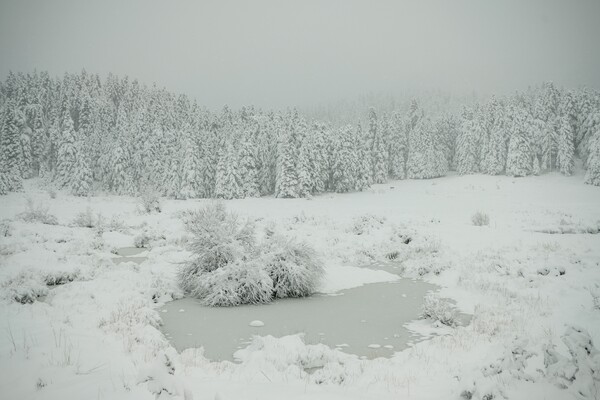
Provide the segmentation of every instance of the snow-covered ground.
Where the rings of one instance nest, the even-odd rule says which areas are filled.
[[[469,325],[450,328],[425,319],[409,324],[417,332],[438,334],[388,359],[362,360],[322,345],[305,345],[300,337],[257,337],[248,348],[238,353],[243,363],[212,362],[203,357],[202,349],[190,349],[178,354],[159,330],[159,306],[182,295],[174,279],[179,264],[189,257],[180,212],[207,204],[207,200],[163,200],[163,213],[141,214],[137,198],[112,196],[77,198],[59,192],[55,199],[35,180],[27,182],[25,192],[0,197],[0,328],[0,398],[14,399],[152,399],[161,391],[161,398],[212,399],[414,399],[493,398],[531,399],[600,398],[600,353],[593,346],[600,343],[600,235],[592,233],[600,229],[600,188],[582,184],[582,176],[567,177],[550,174],[536,177],[449,176],[441,179],[391,182],[360,193],[326,194],[310,199],[259,198],[226,201],[227,209],[254,220],[258,228],[276,229],[313,245],[325,262],[327,275],[321,290],[328,292],[395,278],[386,272],[354,268],[393,258],[405,276],[437,284],[442,288],[439,296],[453,299],[460,310],[474,315]],[[133,246],[144,234],[149,241],[148,250],[136,256],[148,257],[141,263],[115,263],[116,249]],[[58,226],[25,221],[18,215],[26,210],[27,198],[57,217]],[[75,217],[91,209],[94,228],[73,226]],[[478,210],[490,216],[488,226],[474,226],[471,219]],[[30,305],[14,301],[34,299]]]

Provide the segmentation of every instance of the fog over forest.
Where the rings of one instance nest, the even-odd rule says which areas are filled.
[[[117,1],[92,2],[35,0],[24,2],[2,2],[0,10],[0,77],[5,78],[10,70],[17,72],[48,71],[52,76],[79,72],[84,69],[91,73],[127,75],[147,84],[155,83],[173,92],[187,94],[212,110],[219,110],[226,104],[236,109],[244,105],[278,109],[322,105],[371,93],[401,95],[426,90],[439,90],[463,96],[473,92],[506,94],[551,80],[559,87],[600,87],[600,56],[598,50],[600,3],[594,0],[568,1],[548,0],[486,2],[476,1],[383,1],[371,2],[350,0],[281,2],[273,0],[249,2],[219,1]]]

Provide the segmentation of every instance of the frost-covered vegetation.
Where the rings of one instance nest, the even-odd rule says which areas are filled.
[[[489,225],[490,221],[489,217],[486,213],[479,211],[472,215],[471,220],[472,224],[476,226],[485,226]]]
[[[454,307],[447,301],[434,294],[430,294],[425,297],[425,300],[422,310],[422,317],[427,318],[448,326],[455,326],[457,322],[457,313]]]
[[[78,213],[75,217],[72,222],[73,225],[79,227],[92,228],[97,226],[99,218],[94,216],[93,212],[91,207],[87,207],[85,211]]]
[[[517,95],[465,105],[459,114],[449,104],[444,111],[427,109],[430,98],[415,99],[387,109],[366,108],[359,114],[336,120],[312,121],[297,110],[286,112],[266,112],[249,106],[236,111],[225,106],[220,113],[208,112],[184,95],[178,96],[163,89],[144,86],[137,81],[110,75],[104,81],[92,73],[66,74],[60,80],[44,72],[34,74],[10,73],[0,87],[0,116],[1,136],[0,194],[22,189],[22,179],[40,176],[78,196],[86,196],[98,189],[118,194],[142,194],[142,209],[146,212],[161,211],[156,197],[146,193],[149,187],[156,188],[158,195],[176,198],[236,198],[272,195],[279,197],[305,197],[325,191],[344,192],[361,190],[390,179],[421,179],[445,176],[450,170],[463,174],[482,173],[492,175],[524,176],[556,171],[569,175],[573,173],[576,159],[581,159],[586,170],[585,183],[600,185],[600,94],[591,90],[562,90],[550,83]]]
[[[139,201],[140,199],[140,203],[141,211],[144,213],[150,214],[154,212],[160,213],[162,210],[160,201],[160,197],[158,191],[150,187],[147,187],[141,191]]]
[[[36,205],[33,199],[27,197],[26,204],[26,209],[22,213],[18,214],[18,218],[26,222],[34,223],[38,222],[49,225],[57,225],[58,221],[56,217],[49,212],[49,207],[43,204]]]
[[[188,247],[194,257],[179,270],[179,284],[188,295],[198,298],[205,304],[211,306],[233,306],[243,304],[267,303],[276,298],[307,296],[314,293],[323,273],[323,267],[313,248],[304,243],[299,243],[270,233],[261,243],[257,243],[255,227],[250,221],[241,219],[236,215],[227,211],[222,203],[213,203],[197,211],[187,212],[183,216],[187,229],[192,235]]]

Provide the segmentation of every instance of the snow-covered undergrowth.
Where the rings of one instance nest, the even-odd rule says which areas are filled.
[[[254,338],[249,347],[238,352],[241,364],[207,361],[200,347],[177,353],[160,331],[159,305],[183,295],[178,283],[178,269],[195,255],[187,247],[195,242],[180,216],[209,204],[199,200],[161,200],[161,212],[145,213],[136,198],[111,196],[79,198],[60,192],[53,199],[33,181],[28,181],[25,192],[0,197],[0,360],[2,397],[58,399],[85,398],[130,399],[178,398],[213,399],[259,398],[263,399],[302,398],[532,399],[596,398],[599,386],[600,298],[600,235],[586,233],[574,227],[593,225],[600,220],[600,190],[581,184],[581,177],[546,176],[522,179],[482,176],[450,177],[429,181],[399,181],[361,193],[322,195],[309,200],[264,198],[227,201],[227,208],[255,227],[257,244],[271,240],[273,247],[291,249],[277,242],[307,243],[324,262],[327,290],[376,280],[384,272],[357,268],[373,262],[386,263],[394,272],[440,285],[439,299],[452,299],[458,311],[473,314],[468,326],[439,323],[449,309],[433,302],[434,317],[409,323],[409,328],[432,337],[388,359],[364,360],[318,344],[306,344],[301,336]],[[112,262],[118,248],[132,247],[140,235],[148,259],[140,264]],[[38,218],[23,218],[28,198],[56,219],[54,226]],[[481,209],[491,218],[485,229],[472,224],[473,211]],[[562,226],[577,230],[569,235],[550,235],[536,231]],[[86,218],[90,209],[94,227],[73,222],[81,212]],[[271,270],[273,280],[281,265]],[[237,256],[237,243],[229,250]]]

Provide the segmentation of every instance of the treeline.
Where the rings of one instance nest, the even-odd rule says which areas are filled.
[[[40,176],[58,188],[66,188],[76,195],[89,195],[97,191],[121,194],[135,194],[151,189],[175,198],[234,198],[274,195],[278,197],[301,197],[325,191],[345,192],[365,189],[374,183],[383,183],[390,179],[443,177],[449,170],[464,174],[481,173],[498,175],[525,176],[555,170],[569,176],[573,171],[577,158],[586,170],[585,182],[600,186],[600,93],[591,90],[563,91],[550,84],[505,98],[494,98],[456,113],[430,115],[414,99],[408,108],[381,113],[371,107],[362,120],[335,127],[325,121],[309,121],[297,111],[276,112],[247,107],[234,111],[225,106],[220,113],[209,112],[184,95],[178,96],[156,86],[148,87],[135,80],[110,75],[104,80],[92,73],[67,74],[61,79],[53,78],[46,72],[30,74],[10,73],[0,85],[0,193],[21,190],[23,179]]]

